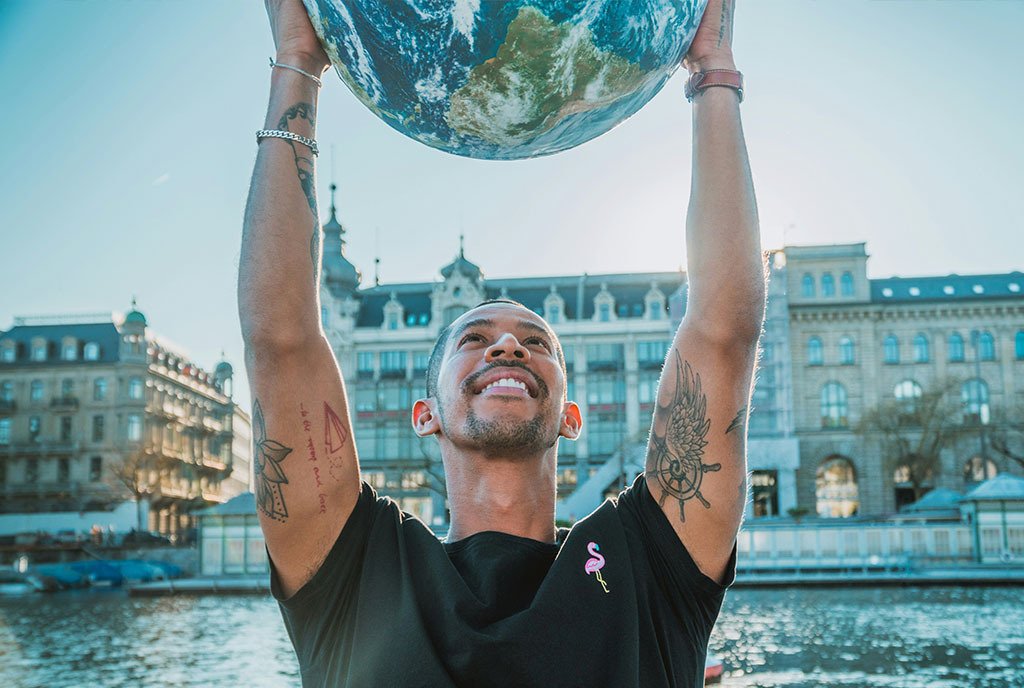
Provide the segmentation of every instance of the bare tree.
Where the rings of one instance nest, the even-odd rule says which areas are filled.
[[[1020,468],[1024,470],[1024,404],[1020,403],[1007,409],[999,409],[994,411],[991,425],[988,431],[989,446],[997,453],[1008,460],[1016,463]]]
[[[866,440],[878,442],[881,446],[885,464],[890,473],[900,471],[913,490],[915,502],[925,493],[927,484],[941,471],[941,455],[943,451],[954,446],[966,432],[977,432],[970,423],[965,424],[960,395],[960,380],[948,379],[940,381],[928,389],[915,388],[913,393],[902,398],[886,400],[865,412],[857,428],[858,434]]]
[[[150,481],[150,473],[153,466],[153,459],[139,448],[123,454],[121,459],[110,466],[110,475],[115,487],[123,487],[135,499],[136,507],[137,533],[143,532],[142,505],[143,499],[151,494],[154,486]]]

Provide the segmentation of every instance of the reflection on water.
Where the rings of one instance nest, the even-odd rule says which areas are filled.
[[[1018,688],[1024,685],[1024,596],[1020,589],[890,589],[874,590],[731,590],[711,643],[712,650],[726,661],[727,673],[723,687],[806,688],[824,686],[926,688]],[[275,603],[269,597],[251,596],[227,597],[129,598],[120,592],[101,593],[65,593],[0,599],[0,684],[6,688],[104,686],[299,686],[297,666]]]

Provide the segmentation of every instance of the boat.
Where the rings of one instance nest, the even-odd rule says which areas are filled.
[[[720,682],[724,672],[724,663],[721,659],[709,652],[706,656],[704,678],[706,684],[711,684]]]

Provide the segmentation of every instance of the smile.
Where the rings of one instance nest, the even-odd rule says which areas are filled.
[[[506,392],[510,390],[514,390],[518,392],[529,394],[529,390],[524,382],[510,378],[501,378],[490,383],[481,390],[482,393],[492,390],[496,392]]]

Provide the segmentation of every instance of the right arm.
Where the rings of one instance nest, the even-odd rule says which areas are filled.
[[[245,213],[239,271],[238,296],[246,366],[252,392],[254,467],[257,508],[266,543],[285,595],[291,596],[317,572],[356,504],[360,488],[358,464],[341,373],[321,326],[318,294],[320,231],[315,192],[314,155],[301,143],[272,138],[260,142]],[[288,69],[276,68],[271,71],[271,90],[264,129],[283,129],[315,139],[317,87],[311,79]],[[294,65],[319,76],[329,66],[299,0],[270,0],[267,4],[280,63]]]

